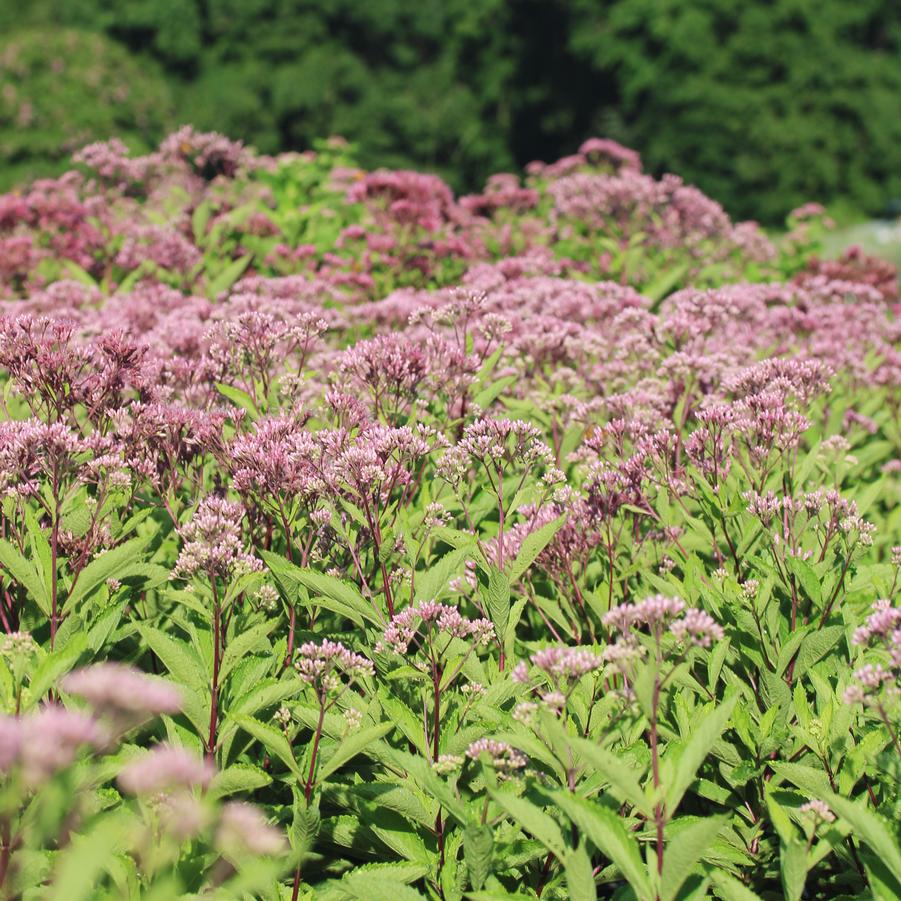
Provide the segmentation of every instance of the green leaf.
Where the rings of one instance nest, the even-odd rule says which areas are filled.
[[[208,282],[206,294],[209,299],[216,300],[220,294],[230,289],[247,268],[252,260],[252,255],[248,254],[228,263]]]
[[[227,646],[221,660],[219,676],[221,684],[247,654],[256,649],[266,649],[271,650],[271,645],[266,639],[268,635],[277,625],[277,620],[273,618],[241,632],[230,641]]]
[[[239,763],[228,767],[216,773],[211,782],[208,792],[210,798],[217,799],[238,793],[246,794],[271,784],[272,778],[263,770],[255,766],[244,763]]]
[[[149,647],[153,651],[176,681],[182,683],[199,692],[209,692],[211,687],[211,678],[203,661],[190,644],[156,628],[148,625],[141,625],[138,630]]]
[[[574,750],[583,758],[590,762],[591,766],[601,778],[610,784],[613,794],[621,801],[627,802],[646,817],[653,817],[653,806],[637,779],[634,765],[631,766],[620,758],[587,739],[570,737],[570,741]]]
[[[49,653],[38,663],[31,677],[29,687],[29,706],[36,706],[41,700],[57,683],[62,677],[74,668],[87,648],[88,642],[88,635],[82,631],[74,635],[64,646]]]
[[[786,901],[799,901],[803,894],[808,870],[807,863],[807,852],[805,844],[797,839],[793,839],[789,842],[780,842],[780,874],[783,890],[783,895]]]
[[[489,571],[487,607],[491,621],[495,628],[495,632],[499,641],[503,641],[510,615],[510,582],[504,573],[492,565]]]
[[[739,696],[733,694],[695,725],[690,737],[684,746],[677,762],[671,783],[666,788],[666,802],[668,815],[672,817],[687,790],[695,779],[699,769],[722,734],[728,723]]]
[[[831,792],[829,781],[823,770],[796,763],[777,761],[771,761],[770,765],[774,772],[782,778],[788,780],[800,789],[811,799],[820,798]]]
[[[62,262],[65,269],[72,278],[77,281],[92,288],[97,288],[98,283],[86,270],[71,259],[64,259]]]
[[[425,758],[421,755],[414,755],[405,751],[391,750],[387,758],[412,781],[423,793],[437,801],[457,822],[465,827],[471,822],[464,802],[458,798],[442,777],[438,775]]]
[[[453,576],[459,572],[467,556],[467,548],[457,548],[445,554],[425,571],[416,573],[414,600],[427,600],[440,599],[442,595],[447,589],[448,583]]]
[[[356,586],[332,576],[307,568],[301,568],[270,552],[264,551],[260,553],[273,575],[283,580],[293,581],[330,602],[321,604],[347,617],[362,627],[364,620],[378,626],[383,625],[376,616],[372,606],[359,591]]]
[[[867,844],[892,874],[901,874],[901,849],[886,820],[879,814],[869,809],[865,801],[855,802],[828,791],[822,798],[834,812],[844,819],[852,827],[855,837]],[[901,881],[898,881],[898,897],[901,897]]]
[[[761,901],[758,895],[749,889],[741,882],[724,870],[717,868],[711,868],[708,872],[716,894],[725,901]]]
[[[569,850],[563,861],[568,897],[572,901],[597,901],[597,891],[590,858],[581,843],[577,848]]]
[[[242,389],[223,383],[216,383],[216,388],[222,395],[236,406],[246,411],[249,415],[252,422],[259,414],[259,410],[256,404],[248,393]]]
[[[511,585],[515,584],[528,569],[539,555],[547,546],[565,522],[567,515],[563,515],[528,534],[523,541],[515,559],[506,571]]]
[[[557,804],[585,837],[613,862],[641,901],[650,901],[654,896],[654,891],[636,841],[626,830],[620,817],[608,808],[563,791],[556,791],[553,796]]]
[[[483,824],[469,824],[464,831],[464,856],[470,882],[472,889],[481,890],[492,870],[493,840],[493,833],[490,826]]]
[[[726,817],[708,817],[698,819],[678,830],[672,840],[666,842],[663,871],[661,877],[660,892],[662,901],[673,901],[677,896],[684,883],[697,867],[701,859],[722,831],[726,821]],[[674,830],[679,827],[679,821],[674,821],[668,828]]]
[[[52,554],[50,544],[40,526],[34,513],[30,508],[26,507],[25,512],[26,526],[31,544],[31,561],[32,565],[42,580],[46,597],[51,597],[52,591]]]
[[[486,409],[509,387],[516,382],[517,376],[504,376],[493,380],[478,392],[473,399],[474,404],[482,409]]]
[[[552,818],[538,807],[524,798],[515,796],[506,791],[500,791],[488,787],[488,791],[494,801],[523,829],[532,835],[557,857],[562,859],[566,852],[566,848],[560,828]]]
[[[0,539],[0,564],[7,572],[11,578],[25,589],[28,594],[38,605],[43,613],[48,617],[52,614],[50,597],[40,576],[35,568],[20,552],[12,543],[5,539]]]
[[[129,834],[133,818],[120,808],[103,817],[96,819],[84,834],[73,836],[72,843],[58,856],[51,886],[45,897],[50,901],[87,901],[96,896],[97,887],[101,884],[103,872],[113,863],[121,848],[124,838]]]
[[[799,679],[815,664],[829,653],[839,642],[844,637],[845,631],[843,626],[836,625],[823,628],[806,636],[802,642],[798,654],[793,675],[795,679]]]
[[[141,568],[144,564],[140,554],[147,542],[145,538],[136,538],[103,552],[92,560],[78,575],[74,584],[70,590],[63,606],[63,611],[67,612],[71,610],[92,591],[109,579],[121,580],[142,573]]]
[[[212,212],[212,203],[208,200],[203,200],[194,210],[191,218],[194,241],[197,246],[203,246],[204,238],[206,234],[206,228]]]
[[[321,824],[318,796],[308,804],[304,796],[299,789],[295,787],[294,792],[293,819],[289,833],[289,839],[292,849],[299,859],[313,849]]]
[[[291,746],[283,733],[274,727],[249,716],[240,714],[232,714],[227,718],[233,721],[242,729],[262,744],[271,753],[283,762],[286,766],[299,780],[303,777],[296,762]]]
[[[369,873],[360,873],[352,872],[341,880],[341,887],[356,901],[422,901],[423,895],[405,883],[373,875]]]
[[[822,607],[821,581],[817,576],[810,564],[798,557],[786,556],[786,565],[796,578],[804,593],[814,604],[818,608]]]
[[[346,763],[391,731],[394,727],[393,723],[388,722],[376,725],[360,731],[351,732],[347,737],[343,739],[327,761],[321,764],[317,776],[317,782],[322,782]]]
[[[890,872],[884,862],[875,855],[866,852],[860,849],[859,853],[865,869],[870,890],[875,901],[897,901],[901,896],[901,886],[898,875]]]

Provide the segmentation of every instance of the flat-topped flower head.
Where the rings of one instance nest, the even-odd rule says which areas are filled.
[[[576,647],[551,647],[535,653],[530,658],[533,665],[546,674],[556,683],[577,680],[590,673],[600,670],[604,665],[604,661],[601,656],[586,648]]]
[[[483,738],[471,743],[466,750],[466,756],[471,760],[486,759],[493,768],[503,773],[511,773],[523,768],[527,765],[527,757],[507,743],[488,738]]]
[[[0,733],[6,733],[6,760],[1,762],[11,766],[16,763],[20,765],[26,783],[32,787],[36,787],[73,763],[80,750],[86,747],[98,749],[105,747],[108,741],[108,734],[94,718],[78,711],[68,710],[58,705],[50,704],[27,716],[15,719],[15,724],[7,722],[5,729],[0,727]],[[13,736],[18,729],[18,740]],[[17,752],[11,756],[13,748]]]
[[[798,808],[798,813],[809,816],[817,826],[820,822],[827,823],[831,823],[835,821],[835,816],[827,804],[823,801],[814,799],[803,804]]]
[[[440,632],[461,639],[471,638],[477,645],[486,644],[493,634],[493,627],[490,621],[484,618],[469,620],[462,616],[457,608],[434,601],[425,601],[415,606],[409,607],[391,619],[383,634],[382,644],[399,655],[405,655],[417,635],[433,631]]]
[[[129,666],[113,662],[104,662],[77,670],[64,677],[61,683],[64,690],[84,698],[98,715],[110,717],[117,725],[125,726],[140,722],[147,718],[164,714],[175,714],[181,710],[183,701],[181,692],[172,684],[145,674]]]
[[[670,631],[680,642],[705,648],[709,648],[713,641],[720,641],[724,635],[722,627],[705,611],[695,608],[686,609],[683,617],[674,621],[670,627]]]
[[[891,698],[899,694],[899,680],[898,673],[877,663],[864,665],[853,673],[851,685],[844,691],[844,701],[848,704],[861,704],[868,707],[878,707]]]
[[[636,604],[624,604],[608,612],[603,619],[604,625],[622,635],[621,641],[644,627],[659,640],[667,629],[680,644],[708,648],[714,640],[721,640],[724,634],[722,627],[705,611],[694,608],[687,609],[682,599],[656,594]],[[632,651],[633,645],[629,644],[625,650]]]
[[[8,659],[27,659],[37,653],[39,646],[30,633],[21,631],[16,631],[0,635],[0,655]]]
[[[244,515],[241,505],[210,495],[200,503],[190,522],[178,530],[184,543],[172,575],[178,578],[189,578],[198,573],[204,573],[210,578],[228,579],[236,575],[261,570],[263,563],[244,550],[241,526]]]
[[[653,631],[657,631],[685,610],[685,603],[680,599],[657,594],[635,604],[622,604],[604,615],[603,622],[606,627],[625,633],[636,627],[647,626]]]
[[[123,790],[133,795],[152,795],[177,789],[208,785],[214,774],[215,770],[211,763],[182,747],[168,744],[158,744],[149,752],[129,762],[121,771],[117,779],[118,783]]]
[[[294,664],[302,680],[314,687],[318,693],[325,693],[339,690],[344,683],[342,677],[349,683],[361,678],[374,675],[374,667],[371,661],[359,654],[353,652],[339,642],[325,639],[319,643],[311,642],[304,643],[299,649],[299,658]]]
[[[283,832],[271,825],[261,810],[255,806],[246,802],[232,801],[223,805],[215,838],[216,847],[227,857],[250,857],[276,855],[282,853],[286,847]]]
[[[867,645],[875,638],[891,643],[893,634],[901,625],[901,608],[892,607],[890,600],[884,598],[876,601],[873,605],[872,612],[863,625],[855,630],[852,641],[856,645]]]

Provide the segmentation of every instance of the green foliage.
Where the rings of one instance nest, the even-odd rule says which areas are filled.
[[[20,18],[0,14],[0,21],[13,19],[10,29],[0,25],[0,187],[5,190],[26,178],[55,174],[70,161],[72,153],[93,141],[119,137],[137,152],[147,152],[172,123],[174,112],[171,90],[158,65],[153,60],[136,58],[116,41],[99,33],[48,27],[19,30]]]
[[[590,0],[573,0],[572,51],[592,64],[596,77],[615,72],[620,101],[616,111],[627,123],[620,134],[655,168],[678,172],[722,200],[733,213],[777,222],[788,210],[814,198],[825,203],[848,197],[861,209],[878,214],[901,192],[901,127],[892,112],[901,88],[901,21],[897,5],[883,0],[810,4],[787,0],[736,4],[728,0],[632,0],[600,5]]]
[[[895,102],[901,87],[901,22],[896,5],[884,0],[806,4],[791,0],[737,4],[727,0],[635,0],[502,3],[498,0],[429,0],[411,5],[400,0],[289,3],[282,0],[70,0],[66,2],[1,0],[0,32],[34,25],[35,33],[5,38],[4,60],[18,47],[29,73],[0,117],[6,184],[22,173],[44,173],[81,143],[117,132],[138,151],[182,120],[245,139],[265,152],[308,148],[320,135],[340,133],[358,145],[364,166],[421,167],[441,173],[456,189],[477,190],[489,173],[572,152],[591,132],[638,147],[651,170],[676,172],[717,198],[735,215],[781,223],[789,210],[809,200],[834,201],[876,214],[901,193],[901,143]],[[60,25],[98,33],[117,43],[56,31]],[[65,79],[55,77],[56,60],[65,60]],[[167,87],[160,81],[158,66],[167,72]],[[7,66],[9,85],[19,76]]]

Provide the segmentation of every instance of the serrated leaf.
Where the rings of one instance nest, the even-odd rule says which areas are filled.
[[[391,722],[376,725],[360,731],[354,731],[344,738],[326,761],[320,764],[316,782],[322,782],[346,763],[365,750],[370,745],[376,742],[395,728]]]
[[[803,640],[799,649],[793,674],[794,678],[799,679],[814,665],[823,658],[841,641],[845,633],[844,627],[836,625],[823,628],[808,635]]]
[[[553,796],[556,803],[578,828],[581,834],[587,838],[606,856],[613,862],[641,901],[650,901],[654,896],[654,891],[636,841],[626,830],[621,819],[617,814],[605,807],[567,792],[557,791]]]
[[[879,814],[869,809],[865,801],[855,802],[830,792],[821,797],[835,813],[844,819],[853,828],[855,837],[867,844],[892,874],[901,874],[901,849],[886,820]],[[896,877],[898,893],[901,898],[901,877]]]
[[[621,801],[628,803],[647,818],[653,816],[653,806],[637,779],[634,766],[630,766],[620,758],[587,739],[572,737],[570,739],[574,751],[589,762],[602,779],[610,784],[613,794]]]
[[[760,897],[732,875],[721,869],[711,867],[708,872],[716,894],[725,901],[761,901]]]
[[[289,831],[289,839],[293,852],[299,857],[306,854],[313,849],[321,826],[321,820],[319,808],[318,797],[307,803],[303,794],[295,787],[292,825]]]
[[[252,259],[252,255],[248,254],[230,262],[225,266],[208,282],[206,294],[209,299],[216,300],[220,294],[229,290],[248,267]]]
[[[523,541],[514,561],[509,567],[507,574],[511,585],[516,583],[529,568],[535,560],[547,546],[562,526],[566,519],[565,514],[528,534]]]
[[[221,684],[246,655],[260,647],[272,649],[266,638],[276,625],[278,620],[270,619],[241,632],[230,641],[226,647],[221,660],[219,677]]]
[[[738,694],[733,694],[730,698],[721,703],[696,724],[678,759],[671,782],[666,788],[666,803],[669,816],[674,814],[685,793],[695,779],[698,771],[727,726],[732,712],[738,700]]]
[[[230,766],[216,773],[211,782],[208,791],[209,797],[216,799],[239,793],[249,793],[271,784],[272,778],[263,770],[255,766],[244,763],[239,763]]]
[[[261,743],[267,750],[284,763],[287,768],[299,779],[303,778],[295,759],[291,746],[283,733],[274,727],[249,716],[241,714],[230,714],[228,719],[233,720],[239,727]]]
[[[510,582],[504,573],[493,566],[489,569],[487,606],[490,619],[495,628],[495,633],[499,641],[503,641],[510,615]]]
[[[814,605],[818,608],[822,607],[821,581],[817,576],[810,564],[798,557],[788,556],[785,564],[796,578],[806,596],[813,601]]]
[[[216,387],[217,391],[239,408],[245,410],[249,415],[252,422],[259,414],[259,409],[251,396],[245,390],[223,383],[216,383]]]
[[[537,806],[524,798],[515,796],[508,792],[495,790],[489,787],[488,791],[494,801],[523,829],[539,841],[558,858],[563,858],[566,848],[560,828],[552,818]]]
[[[722,817],[701,818],[678,830],[673,838],[666,843],[663,870],[660,883],[660,891],[661,901],[673,901],[688,878],[695,870],[703,856],[714,842],[725,825],[726,818]],[[679,825],[677,820],[668,827],[672,829]]]
[[[482,888],[491,872],[493,849],[493,833],[491,828],[484,824],[469,824],[464,831],[464,856],[471,887],[477,890]]]
[[[156,628],[148,625],[141,625],[138,630],[145,641],[176,681],[183,683],[198,692],[210,692],[211,678],[203,661],[190,644]]]
[[[568,898],[572,901],[596,901],[597,893],[593,870],[590,859],[583,846],[579,844],[577,848],[569,850],[563,860],[564,871],[566,882]]]
[[[12,579],[24,588],[27,593],[38,605],[43,613],[49,617],[52,611],[50,597],[38,572],[35,568],[20,552],[12,543],[5,539],[0,539],[0,564]]]
[[[34,706],[53,688],[62,677],[74,668],[87,648],[88,642],[88,637],[83,631],[74,635],[64,646],[49,653],[40,660],[32,674],[29,686],[30,706]]]
[[[787,842],[781,842],[779,858],[780,868],[780,875],[783,891],[783,897],[788,901],[799,901],[803,894],[807,875],[807,852],[805,844],[797,839]]]
[[[467,548],[457,548],[445,554],[425,571],[416,573],[414,600],[427,600],[440,599],[453,575],[459,572],[467,556]]]
[[[142,572],[143,561],[138,556],[147,543],[145,538],[136,538],[103,552],[92,560],[78,575],[74,584],[70,589],[63,606],[64,613],[74,609],[76,605],[92,591],[109,579],[123,580]]]
[[[270,571],[283,580],[291,580],[328,601],[336,602],[338,606],[323,603],[327,608],[346,616],[360,626],[366,621],[378,626],[383,625],[376,616],[372,606],[353,584],[309,568],[298,567],[278,555],[263,550],[261,555]]]

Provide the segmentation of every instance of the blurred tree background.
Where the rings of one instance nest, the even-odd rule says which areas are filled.
[[[534,158],[549,160],[572,151],[590,134],[612,137],[638,149],[652,172],[675,171],[723,202],[733,214],[774,223],[800,202],[815,198],[863,214],[880,214],[901,189],[901,3],[892,0],[495,0],[0,0],[0,187],[60,168],[77,145],[117,134],[136,150],[145,150],[170,128],[186,122],[241,138],[265,152],[306,148],[315,137],[341,133],[356,144],[362,165],[424,168],[442,174],[458,190],[478,188],[489,173],[518,168]]]

